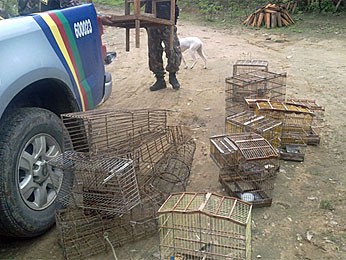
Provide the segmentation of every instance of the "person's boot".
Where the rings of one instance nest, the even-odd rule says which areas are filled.
[[[151,91],[155,91],[166,88],[166,83],[164,79],[164,73],[155,73],[156,81],[150,88]]]
[[[178,89],[180,88],[180,84],[176,77],[176,73],[175,72],[173,73],[170,72],[169,75],[169,83],[172,85],[173,89],[177,90]]]

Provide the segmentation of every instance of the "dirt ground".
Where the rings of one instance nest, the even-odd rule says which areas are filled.
[[[269,71],[280,73],[287,72],[287,97],[313,99],[325,108],[325,125],[322,130],[320,145],[307,147],[305,154],[305,161],[301,163],[282,161],[280,171],[276,179],[272,207],[253,208],[252,251],[253,259],[285,260],[294,259],[346,259],[346,185],[346,176],[344,172],[346,140],[346,99],[345,95],[346,75],[346,48],[345,44],[346,20],[340,18],[335,27],[325,25],[309,28],[304,32],[294,32],[294,30],[255,30],[237,26],[231,29],[220,29],[183,20],[178,21],[178,33],[179,37],[196,36],[202,39],[208,60],[208,69],[203,69],[203,61],[198,57],[198,62],[194,69],[181,69],[178,74],[182,88],[175,92],[171,87],[155,92],[150,92],[149,87],[154,81],[153,75],[149,72],[147,63],[146,32],[142,29],[140,48],[135,48],[133,31],[131,37],[131,52],[125,52],[125,30],[108,26],[105,31],[104,41],[108,46],[108,50],[116,50],[118,59],[106,68],[112,73],[114,90],[111,97],[101,108],[129,109],[136,108],[163,108],[172,110],[170,119],[172,124],[184,125],[190,129],[197,145],[188,191],[207,191],[227,195],[218,181],[218,169],[209,156],[209,136],[224,133],[225,101],[225,78],[232,75],[232,66],[237,59],[256,59],[269,61]],[[31,240],[17,241],[1,240],[0,259],[63,259],[62,251],[57,242],[57,232],[54,228],[43,236]],[[154,236],[138,242],[115,249],[119,260],[146,260],[157,259],[158,251],[158,238]],[[96,256],[90,259],[114,259],[110,252],[101,256]],[[185,53],[186,60],[191,63],[189,56]]]

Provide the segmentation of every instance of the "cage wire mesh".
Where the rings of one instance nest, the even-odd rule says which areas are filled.
[[[56,221],[60,242],[64,251],[64,255],[66,259],[85,259],[94,255],[107,252],[111,249],[108,240],[113,247],[121,246],[129,242],[135,241],[151,235],[158,234],[158,218],[157,213],[159,206],[147,200],[133,208],[128,212],[120,217],[112,215],[104,215],[95,211],[91,211],[80,208],[70,207],[56,212]],[[107,236],[108,241],[104,238]]]
[[[251,72],[258,70],[261,70],[268,71],[268,62],[263,60],[256,60],[252,59],[250,60],[237,60],[233,65],[233,76],[236,75],[243,74]]]
[[[49,164],[64,169],[70,169],[70,171],[64,171],[65,175],[72,174],[73,184],[61,188],[61,195],[58,196],[58,199],[62,204],[67,205],[72,202],[74,206],[100,211],[104,211],[110,214],[122,215],[138,204],[140,203],[140,195],[137,181],[133,165],[133,161],[129,159],[111,157],[99,158],[95,157],[91,158],[82,153],[67,151],[50,161]]]
[[[172,256],[178,259],[251,259],[251,214],[252,208],[251,204],[241,201],[235,198],[222,196],[212,193],[185,193],[172,193],[159,210],[160,248],[161,259],[170,259]]]
[[[252,111],[245,111],[226,118],[226,133],[233,133],[254,132],[259,134],[263,137],[271,144],[275,147],[280,147],[281,145],[282,122],[274,119],[263,116],[258,116]]]
[[[283,121],[281,141],[281,145],[284,146],[288,144],[297,144],[306,145],[309,139],[311,144],[315,142],[319,143],[319,137],[314,134],[311,134],[312,124],[315,115],[311,110],[304,106],[297,105],[293,104],[289,104],[285,102],[271,101],[270,100],[264,101],[263,100],[256,102],[255,114],[260,115],[264,115],[273,119]]]
[[[312,120],[310,133],[308,133],[308,144],[318,144],[319,142],[319,136],[321,132],[321,130],[324,126],[324,114],[325,110],[323,106],[318,105],[316,100],[303,99],[295,98],[288,98],[285,103],[292,104],[302,106],[303,106],[311,110],[314,114],[313,120]]]
[[[266,140],[258,134],[252,132],[248,133],[243,133],[212,136],[210,139],[210,155],[220,168],[219,181],[231,196],[234,196],[251,203],[256,207],[265,206],[270,206],[272,201],[271,194],[274,188],[274,182],[279,166],[279,155],[274,147]]]
[[[129,148],[138,147],[143,144],[155,139],[166,132],[167,124],[167,110],[158,110],[142,109],[129,111],[105,110],[93,110],[85,112],[79,112],[64,114],[61,116],[64,124],[69,134],[65,140],[65,150],[71,149],[87,153],[91,156],[102,153],[109,153],[118,154],[127,152]]]
[[[279,100],[284,101],[286,94],[286,73],[276,73],[267,71],[259,70],[254,71],[230,77],[225,78],[226,86],[225,92],[226,112],[226,117],[239,113],[246,110],[247,106],[245,102],[245,98],[257,98]]]

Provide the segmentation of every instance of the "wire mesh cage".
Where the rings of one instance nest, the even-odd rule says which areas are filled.
[[[157,213],[159,206],[149,201],[143,202],[132,209],[121,217],[101,214],[95,211],[88,211],[82,208],[70,207],[56,211],[56,219],[57,227],[60,243],[63,249],[65,258],[73,260],[76,259],[86,259],[100,253],[104,253],[110,249],[110,246],[115,247],[121,246],[126,243],[138,240],[151,235],[158,234],[158,220]]]
[[[268,62],[263,60],[255,60],[251,59],[253,60],[237,60],[233,65],[233,75],[245,74],[246,73],[252,72],[256,70],[261,70],[268,71]]]
[[[70,171],[64,171],[64,174],[73,174],[73,183],[69,186],[62,187],[62,191],[58,196],[58,200],[65,205],[72,203],[79,207],[100,211],[104,211],[108,214],[112,214],[121,215],[127,212],[132,208],[140,203],[140,194],[132,160],[112,157],[96,158],[97,157],[89,158],[82,153],[67,151],[49,162],[49,164],[64,169],[70,168]]]
[[[281,143],[282,122],[274,119],[263,116],[258,116],[252,111],[245,111],[226,118],[226,133],[237,133],[250,132],[254,132],[259,134],[267,140],[275,147],[280,147]]]
[[[92,156],[102,153],[104,154],[109,153],[117,154],[126,152],[129,148],[138,147],[144,143],[156,138],[161,135],[165,134],[167,126],[167,110],[156,110],[144,109],[127,111],[105,110],[93,110],[85,112],[79,112],[64,114],[61,116],[64,124],[69,134],[65,136],[65,150],[73,150],[86,153]]]
[[[105,230],[101,216],[96,214],[92,215],[86,215],[82,209],[78,208],[67,208],[62,210],[57,210],[56,215],[56,225],[58,232],[61,246],[62,246],[65,258],[69,260],[76,260],[85,259],[89,257],[105,251],[107,247],[106,242],[103,237]]]
[[[251,220],[252,208],[251,204],[247,203],[231,197],[226,197],[211,193],[187,193],[175,193],[170,196],[161,207],[158,212],[159,218],[160,240],[160,249],[161,259],[171,259],[171,257],[186,259],[244,259],[251,260]]]
[[[247,106],[245,102],[245,98],[257,98],[279,100],[285,100],[286,90],[286,73],[275,73],[267,71],[260,70],[256,70],[244,74],[236,75],[229,77],[225,79],[226,85],[225,95],[226,111],[226,117],[239,113],[247,109]]]

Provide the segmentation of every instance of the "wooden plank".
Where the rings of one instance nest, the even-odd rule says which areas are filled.
[[[282,20],[281,15],[280,11],[277,15],[277,23],[278,27],[282,27],[282,21],[281,18]]]
[[[273,28],[277,27],[277,11],[276,13],[272,13],[271,16],[271,28]]]
[[[260,27],[262,24],[264,16],[264,14],[262,11],[259,15],[257,22],[257,27]]]
[[[265,16],[265,20],[266,28],[268,28],[269,30],[270,26],[270,15],[271,17],[270,13],[266,13]]]

